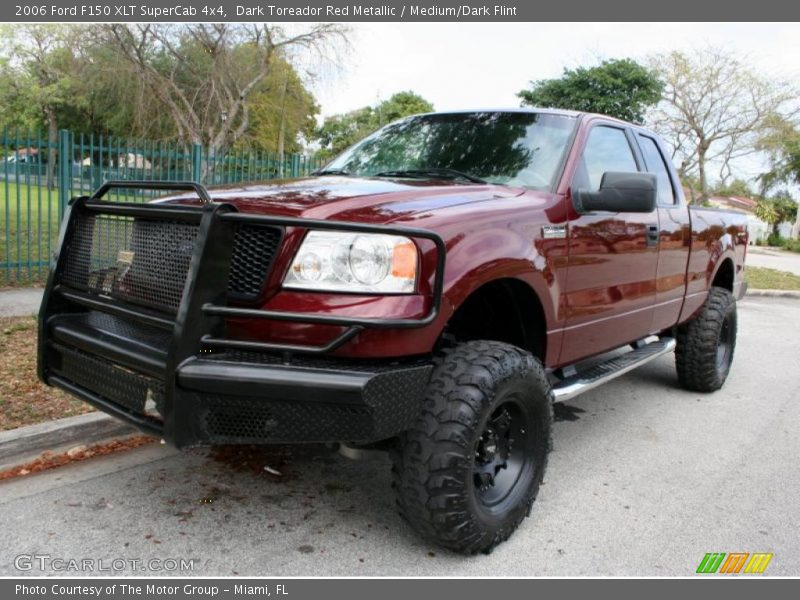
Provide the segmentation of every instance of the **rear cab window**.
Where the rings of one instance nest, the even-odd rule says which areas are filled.
[[[637,133],[637,139],[647,171],[657,176],[658,204],[673,207],[676,203],[676,197],[666,161],[655,139],[645,134]]]

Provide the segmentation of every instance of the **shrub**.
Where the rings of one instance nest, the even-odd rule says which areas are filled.
[[[772,246],[782,247],[786,245],[786,241],[780,234],[772,233],[767,237],[767,245]]]

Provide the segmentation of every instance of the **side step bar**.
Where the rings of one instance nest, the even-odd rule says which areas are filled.
[[[664,337],[643,345],[631,351],[577,373],[564,378],[553,386],[554,397],[556,402],[566,401],[603,384],[657,358],[674,350],[677,342],[672,338]]]

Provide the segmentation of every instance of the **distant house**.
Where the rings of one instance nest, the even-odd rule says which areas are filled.
[[[754,214],[757,203],[757,201],[751,198],[730,196],[731,197],[721,197],[716,196],[709,198],[708,202],[715,207],[742,213]]]
[[[150,169],[152,165],[150,161],[142,154],[126,153],[111,159],[111,165],[120,168],[143,169]]]
[[[40,156],[40,152],[38,148],[21,148],[16,150],[11,150],[5,158],[5,162],[12,164],[16,163],[21,164],[42,164],[47,163],[43,156]]]

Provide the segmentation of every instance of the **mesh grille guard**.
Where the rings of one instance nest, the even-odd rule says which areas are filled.
[[[86,215],[76,219],[69,244],[65,250],[65,264],[58,283],[79,291],[98,296],[105,296],[125,304],[135,304],[161,312],[176,313],[180,305],[192,255],[197,241],[198,224],[171,220],[159,220],[128,216],[96,213]]]
[[[236,227],[219,219],[220,215],[234,210],[230,205],[205,202],[200,206],[120,203],[99,200],[114,185],[108,184],[91,197],[73,198],[66,209],[55,260],[52,266],[39,315],[38,374],[43,381],[60,386],[99,408],[181,444],[182,429],[175,423],[186,415],[172,375],[181,363],[201,353],[201,335],[224,332],[223,319],[203,315],[202,305],[209,302],[227,303],[231,257]],[[166,333],[165,348],[151,349],[141,337],[86,321],[87,312],[110,315],[120,323],[140,324]],[[146,397],[157,398],[163,421],[144,413]],[[194,185],[156,183],[154,189],[196,189]],[[130,374],[114,366],[129,364]],[[113,385],[114,378],[119,379],[117,390]],[[140,377],[147,370],[149,379]]]
[[[65,249],[66,257],[60,283],[80,292],[108,297],[123,303],[130,303],[162,312],[176,314],[180,305],[191,259],[197,242],[198,223],[98,213],[87,215],[76,220],[69,244]],[[229,295],[236,300],[249,301],[257,299],[262,291],[282,238],[282,228],[242,223],[235,227],[228,285]]]
[[[211,202],[205,189],[195,183],[135,182],[109,182],[90,197],[73,198],[66,209],[55,256],[39,313],[38,371],[42,381],[60,386],[98,407],[156,433],[181,447],[197,440],[197,433],[187,429],[196,408],[191,396],[177,386],[181,365],[214,357],[205,351],[218,348],[261,353],[281,353],[286,361],[291,354],[321,355],[340,347],[365,328],[421,328],[435,321],[440,309],[444,276],[445,244],[436,233],[420,229],[237,213],[232,205]],[[434,242],[436,257],[430,311],[418,319],[371,319],[266,310],[228,306],[230,300],[241,302],[259,297],[281,243],[285,227],[401,235]],[[225,319],[238,317],[343,326],[343,332],[323,346],[290,345],[232,339],[225,336]],[[86,329],[86,313],[101,313],[118,320],[163,331],[168,341],[158,362],[135,340]],[[194,190],[202,200],[201,205],[119,203],[100,200],[108,191],[117,187],[168,190]],[[78,359],[85,355],[133,368],[128,385],[117,394],[92,385],[90,370],[81,370]],[[156,421],[141,412],[142,389],[146,397],[158,396],[163,421]],[[136,364],[148,366],[150,380],[139,378]],[[57,323],[59,340],[51,339]]]
[[[58,246],[58,257],[50,276],[45,303],[54,290],[87,307],[144,320],[171,330],[171,321],[151,312],[114,304],[114,299],[145,307],[180,315],[186,305],[197,304],[198,295],[191,290],[203,290],[211,299],[196,306],[196,315],[202,322],[213,321],[219,326],[206,329],[198,343],[206,347],[289,354],[326,354],[342,346],[365,328],[408,329],[425,327],[436,319],[440,311],[444,281],[446,247],[440,235],[424,229],[239,213],[230,205],[213,203],[203,185],[192,182],[125,181],[105,183],[90,197],[73,198],[66,212]],[[412,319],[357,318],[234,307],[227,306],[227,299],[257,299],[281,242],[283,229],[288,227],[319,230],[390,234],[431,241],[435,245],[436,257],[430,309],[424,317]],[[217,335],[222,329],[222,318],[250,318],[341,326],[346,329],[324,346],[289,345],[226,339]],[[202,207],[170,204],[139,205],[99,201],[107,192],[118,189],[194,190],[201,199]],[[225,273],[225,287],[212,290],[204,282],[214,262],[214,274]],[[223,247],[218,240],[211,243],[209,236],[227,236]],[[208,246],[216,247],[219,251],[205,251]]]

